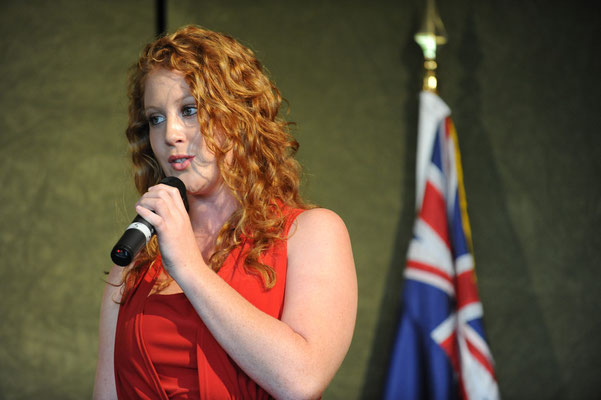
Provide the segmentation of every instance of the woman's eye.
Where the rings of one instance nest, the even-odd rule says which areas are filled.
[[[163,122],[165,119],[166,118],[161,115],[152,115],[148,117],[149,124],[152,126],[156,126]]]
[[[192,116],[197,114],[197,107],[195,106],[184,106],[182,109],[182,115],[187,117]]]

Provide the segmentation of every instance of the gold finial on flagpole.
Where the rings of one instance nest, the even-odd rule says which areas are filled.
[[[426,8],[421,28],[414,36],[415,40],[421,47],[424,55],[424,64],[425,72],[423,86],[423,91],[437,92],[437,83],[436,70],[437,66],[436,59],[436,49],[447,42],[447,34],[436,7],[435,0],[426,0]]]

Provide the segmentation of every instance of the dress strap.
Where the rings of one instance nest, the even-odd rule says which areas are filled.
[[[292,235],[294,234],[294,229],[291,233],[290,231],[292,226],[297,217],[307,209],[303,209],[295,208],[294,209],[290,209],[285,212],[287,212],[286,219],[284,227],[284,237],[287,239]]]

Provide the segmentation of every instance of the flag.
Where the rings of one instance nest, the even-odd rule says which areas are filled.
[[[483,312],[475,281],[474,262],[457,137],[448,106],[434,93],[422,92],[420,96],[420,106],[416,176],[416,198],[417,214],[408,251],[404,275],[405,280],[403,294],[402,313],[391,359],[385,391],[385,399],[466,399],[471,400],[498,399],[499,395],[491,353],[486,340],[482,322]]]

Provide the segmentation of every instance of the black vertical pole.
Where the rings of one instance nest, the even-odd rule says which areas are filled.
[[[155,9],[156,13],[155,27],[156,31],[155,32],[157,37],[162,35],[166,33],[167,29],[166,22],[166,0],[155,0]]]

